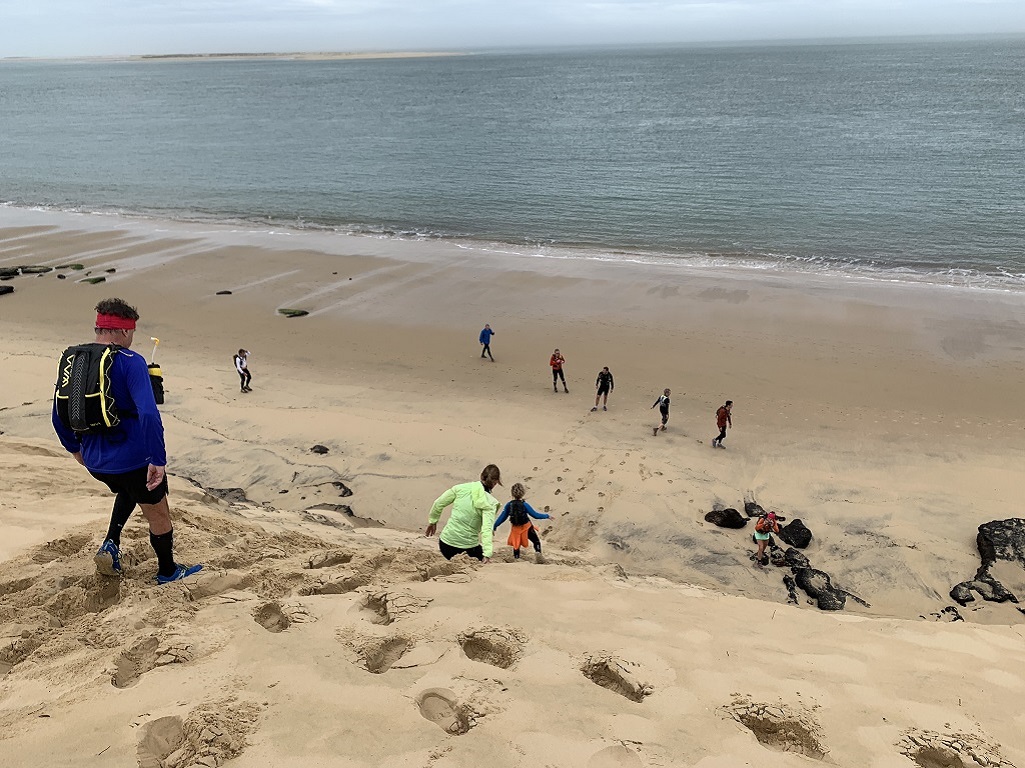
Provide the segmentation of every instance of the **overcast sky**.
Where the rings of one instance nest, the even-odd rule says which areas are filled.
[[[0,57],[112,55],[159,53],[408,50],[476,50],[493,47],[656,42],[660,43],[892,35],[988,33],[1025,33],[1025,0],[0,0]]]

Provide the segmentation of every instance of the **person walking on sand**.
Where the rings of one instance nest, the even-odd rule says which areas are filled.
[[[557,393],[557,388],[558,382],[561,378],[565,393],[568,393],[568,389],[563,371],[563,367],[565,360],[559,349],[555,349],[550,359],[550,365],[552,369],[553,381],[553,392]]]
[[[241,382],[241,393],[251,392],[252,390],[249,385],[251,381],[251,373],[248,368],[248,358],[249,354],[248,350],[243,349],[239,349],[237,354],[233,358],[237,373],[239,374]]]
[[[592,407],[591,412],[597,411],[600,398],[605,398],[601,409],[607,412],[607,399],[609,394],[614,388],[614,379],[609,369],[606,365],[597,375],[596,384],[596,392],[595,405]]]
[[[460,553],[488,564],[492,555],[494,523],[500,503],[490,492],[497,485],[501,485],[500,470],[495,464],[488,464],[481,473],[480,480],[454,486],[440,496],[434,503],[430,511],[425,536],[430,537],[436,533],[438,522],[444,509],[451,505],[452,512],[439,537],[439,550],[448,561]]]
[[[670,389],[666,388],[663,393],[655,402],[651,407],[652,409],[658,406],[661,414],[661,425],[656,425],[653,429],[653,435],[656,437],[660,429],[665,432],[667,423],[669,419],[670,399]]]
[[[532,543],[535,551],[535,563],[544,564],[540,538],[530,519],[551,519],[550,514],[537,512],[524,500],[525,488],[521,483],[515,483],[511,488],[513,499],[505,505],[501,514],[494,524],[495,531],[508,519],[511,525],[511,530],[507,543],[514,548],[513,555],[516,560],[520,559],[520,549]]]
[[[765,550],[773,532],[778,535],[779,531],[779,527],[776,514],[770,511],[756,521],[753,537],[757,545],[757,550],[754,563],[758,566],[763,566],[768,564],[769,560],[765,554]]]
[[[482,346],[481,360],[485,358],[485,353],[494,363],[494,359],[490,349],[490,339],[496,333],[491,329],[490,325],[486,323],[479,336],[479,341]]]
[[[75,432],[60,416],[57,406],[56,390],[51,418],[54,429],[63,447],[98,480],[116,494],[106,536],[94,559],[98,572],[109,577],[123,574],[120,549],[121,531],[138,504],[149,525],[151,545],[158,559],[157,583],[164,584],[183,579],[201,570],[203,565],[184,566],[177,563],[173,555],[173,530],[167,498],[166,459],[163,428],[145,360],[141,355],[130,351],[139,315],[138,310],[117,297],[100,301],[96,308],[95,345],[117,345],[107,375],[107,396],[115,402],[122,417],[116,426],[97,432]]]
[[[723,406],[719,407],[716,413],[716,421],[717,427],[720,431],[717,437],[711,443],[712,447],[725,448],[722,442],[726,436],[728,426],[732,429],[731,413],[733,405],[733,400],[727,400]]]

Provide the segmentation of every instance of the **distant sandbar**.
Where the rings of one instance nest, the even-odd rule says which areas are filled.
[[[57,60],[94,62],[109,61],[211,61],[234,60],[289,60],[312,61],[341,60],[415,58],[463,56],[471,54],[464,52],[436,51],[381,51],[379,52],[340,52],[246,53],[203,53],[151,54],[116,56],[101,56],[57,58],[41,57],[6,57],[0,61],[53,61]]]

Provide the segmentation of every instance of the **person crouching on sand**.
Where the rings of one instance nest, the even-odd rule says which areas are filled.
[[[755,561],[756,565],[760,566],[767,565],[769,560],[765,553],[766,547],[773,533],[778,535],[779,531],[779,527],[776,514],[770,511],[764,516],[759,518],[756,522],[753,537],[757,545],[757,549]]]
[[[454,486],[440,496],[434,503],[429,514],[429,523],[424,534],[429,537],[435,534],[438,522],[445,507],[452,506],[452,512],[439,537],[439,548],[444,557],[448,560],[461,553],[486,563],[490,561],[493,548],[492,540],[495,520],[500,503],[490,492],[497,485],[501,485],[500,470],[495,464],[488,464],[481,473],[480,480]]]
[[[514,548],[513,555],[515,559],[520,559],[520,549],[532,543],[535,551],[535,562],[541,564],[544,560],[541,549],[541,544],[537,530],[532,524],[531,519],[551,519],[550,514],[537,512],[524,500],[525,488],[521,483],[515,483],[511,488],[513,499],[505,505],[501,514],[494,524],[495,530],[508,519],[511,525],[511,530],[507,543]]]
[[[655,402],[651,407],[652,409],[658,406],[661,414],[661,426],[656,425],[653,429],[653,435],[657,435],[660,429],[665,432],[667,423],[669,419],[670,397],[670,389],[666,388],[663,393]]]

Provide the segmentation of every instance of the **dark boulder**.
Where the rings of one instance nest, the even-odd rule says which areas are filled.
[[[796,605],[800,602],[796,590],[796,583],[794,577],[788,574],[783,577],[783,582],[787,589],[788,593],[788,603]]]
[[[828,574],[822,571],[810,567],[795,569],[795,583],[813,599],[820,610],[835,611],[845,608],[847,592],[834,587]]]
[[[11,278],[16,277],[20,275],[20,267],[0,267],[0,278]]]
[[[744,511],[748,517],[760,517],[766,515],[767,511],[762,508],[759,504],[752,500],[749,500],[744,502]]]
[[[216,291],[216,295],[232,295],[232,291],[228,290],[227,290]]]
[[[317,444],[310,448],[310,452],[320,455],[324,455],[328,453],[329,449],[325,446],[320,444]]]
[[[803,523],[800,519],[794,519],[782,528],[779,533],[779,537],[782,541],[791,546],[803,549],[807,547],[812,538],[812,533]]]
[[[977,571],[974,578],[955,585],[950,593],[950,597],[962,607],[975,600],[973,593],[977,592],[985,601],[1001,603],[1006,602],[1019,603],[1018,598],[990,573],[990,568],[998,561],[1014,562],[1025,566],[1025,519],[1013,518],[1005,520],[990,521],[979,526],[976,542],[981,561],[980,567]]]
[[[0,295],[3,295],[12,293],[16,290],[13,286],[0,286]]]
[[[1000,521],[992,521],[979,526],[977,538],[977,545],[982,561],[982,567],[988,568],[998,560],[1016,562],[1025,567],[1025,519],[1012,518]]]
[[[23,274],[44,274],[53,270],[53,267],[49,266],[21,266],[20,269]]]
[[[705,521],[710,522],[719,527],[733,529],[739,529],[746,526],[748,519],[741,515],[738,510],[730,507],[725,509],[716,509],[709,512],[704,517]]]
[[[805,568],[810,567],[810,563],[807,557],[802,553],[791,547],[787,549],[784,553],[786,564],[792,568]]]
[[[277,310],[279,314],[283,315],[288,318],[294,318],[306,316],[310,313],[306,310],[290,308],[282,308]]]

